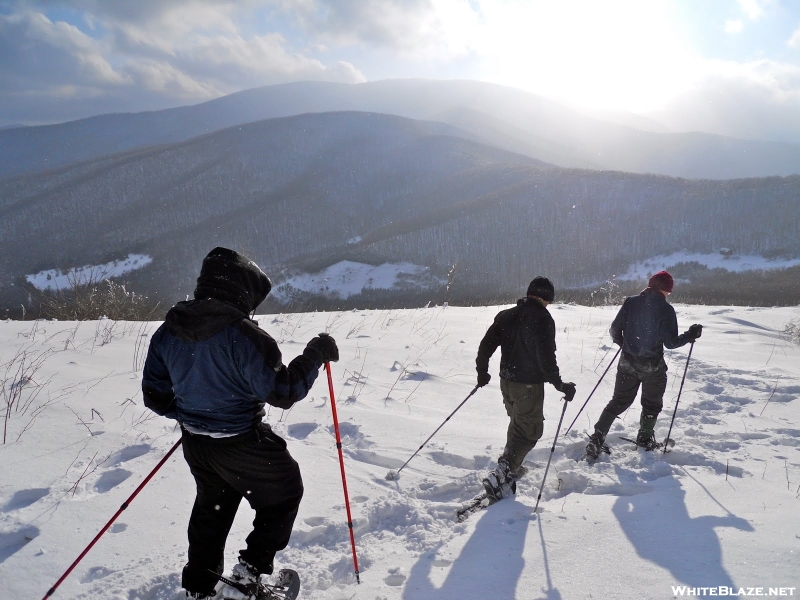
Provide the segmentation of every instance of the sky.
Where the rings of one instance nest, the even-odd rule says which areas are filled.
[[[518,483],[516,495],[457,523],[455,511],[482,490],[481,479],[494,467],[504,445],[508,423],[499,388],[499,350],[490,361],[491,382],[467,398],[475,385],[475,358],[481,338],[501,307],[443,307],[256,315],[259,324],[276,339],[287,363],[321,330],[335,337],[342,359],[330,365],[360,579],[356,584],[327,376],[320,374],[308,396],[286,411],[270,407],[266,418],[300,466],[305,490],[288,548],[276,555],[275,569],[294,568],[302,579],[300,600],[553,600],[703,598],[773,598],[800,597],[800,371],[800,316],[797,307],[771,308],[675,305],[681,331],[696,322],[704,324],[703,336],[692,346],[665,351],[669,369],[663,410],[656,426],[657,439],[675,439],[671,452],[645,452],[620,438],[637,435],[640,400],[614,424],[607,439],[612,451],[592,464],[582,458],[588,432],[612,394],[617,362],[607,329],[620,306],[587,307],[555,303],[548,307],[556,323],[557,357],[563,379],[577,383],[577,397],[567,405],[551,385],[545,385],[544,434],[523,464],[530,470]],[[0,599],[41,599],[181,438],[174,421],[154,415],[141,404],[141,367],[149,339],[160,323],[106,321],[0,321],[0,386],[15,403],[5,424],[6,443],[0,443]],[[179,583],[187,552],[186,529],[194,498],[194,483],[179,446],[53,593],[53,600],[186,600]],[[225,547],[226,573],[231,569],[251,527],[254,511],[243,501]]]
[[[316,80],[355,83],[395,78],[474,79],[510,86],[557,99],[590,112],[621,111],[653,118],[670,130],[711,130],[739,137],[800,142],[800,3],[789,0],[605,0],[319,0],[26,0],[0,0],[0,125],[53,123],[111,112],[136,112],[202,102],[244,89],[299,80]]]

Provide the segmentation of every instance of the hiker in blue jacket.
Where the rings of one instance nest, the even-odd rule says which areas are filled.
[[[640,387],[642,387],[640,425],[636,441],[638,446],[650,451],[658,447],[654,431],[657,418],[662,409],[667,380],[667,366],[663,356],[663,347],[673,349],[694,341],[702,335],[702,325],[694,324],[684,333],[679,335],[675,310],[667,301],[667,297],[672,291],[674,284],[673,277],[666,271],[660,271],[651,277],[646,288],[638,295],[627,298],[611,325],[610,332],[613,342],[621,346],[622,350],[619,362],[613,396],[601,414],[586,449],[587,457],[595,459],[602,450],[605,438],[615,419],[632,405]]]
[[[255,512],[254,524],[230,578],[255,590],[261,574],[272,574],[274,554],[287,546],[304,488],[298,466],[287,450],[286,442],[263,421],[265,404],[287,409],[307,395],[324,362],[338,360],[338,349],[332,337],[323,333],[309,341],[302,353],[285,366],[277,343],[249,317],[272,289],[270,280],[254,262],[234,251],[219,246],[204,257],[193,300],[176,303],[152,337],[143,371],[142,388],[145,405],[156,413],[180,422],[184,455],[196,482],[197,493],[188,528],[188,561],[182,572],[182,585],[190,598],[211,598],[222,570],[225,542],[242,498],[246,498]],[[229,585],[223,589],[223,597],[233,599],[249,598]]]

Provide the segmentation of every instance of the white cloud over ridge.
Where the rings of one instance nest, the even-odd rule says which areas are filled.
[[[448,61],[464,58],[474,52],[482,32],[481,21],[483,8],[465,0],[308,0],[291,6],[291,12],[305,30],[329,43],[348,45],[363,45],[386,49],[411,60],[425,60]]]
[[[0,53],[4,58],[0,72],[5,80],[25,81],[32,91],[39,89],[52,89],[59,85],[86,86],[118,85],[125,82],[125,77],[113,69],[105,58],[103,44],[83,33],[78,28],[63,22],[52,22],[42,13],[24,12],[0,17]]]
[[[32,2],[7,15],[0,14],[0,53],[4,58],[0,70],[0,124],[18,122],[50,122],[84,117],[99,113],[158,109],[176,105],[204,101],[243,89],[296,80],[317,80],[355,83],[366,79],[353,64],[336,58],[327,63],[296,49],[281,33],[243,36],[234,18],[243,7],[256,6],[256,2],[221,2],[198,0],[178,0],[168,3],[153,0],[106,2],[90,0],[74,0],[68,3],[73,9],[87,11],[78,25],[48,18],[44,12],[53,2]]]
[[[800,137],[800,66],[766,60],[758,60],[740,64],[729,61],[708,61],[690,88],[675,99],[671,105],[653,113],[653,117],[679,131],[700,131],[741,138],[780,141],[798,143]]]
[[[290,81],[309,80],[353,83],[396,76],[475,79],[508,85],[591,109],[627,111],[657,119],[674,131],[700,130],[732,136],[800,142],[800,52],[800,29],[780,34],[782,54],[767,55],[759,46],[727,57],[692,43],[676,14],[675,1],[610,0],[602,3],[590,0],[390,0],[85,0],[19,0],[0,15],[0,124],[50,122],[106,112],[139,111],[200,102],[244,89]],[[793,8],[768,0],[742,0],[711,16],[700,31],[703,39],[716,34],[722,45],[752,44],[751,38],[770,23],[791,18]]]

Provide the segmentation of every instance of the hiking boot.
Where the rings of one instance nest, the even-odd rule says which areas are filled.
[[[660,447],[662,445],[657,442],[654,430],[640,429],[637,436],[636,443],[638,447],[643,448],[647,451],[651,451]]]
[[[604,442],[605,436],[601,431],[596,431],[589,437],[589,441],[586,447],[586,456],[592,459],[597,459],[600,453],[604,451]]]
[[[648,451],[654,450],[660,446],[655,437],[654,430],[657,419],[657,415],[650,415],[642,413],[640,417],[640,427],[636,440],[637,446],[643,448]]]
[[[516,484],[514,479],[511,475],[509,465],[504,459],[500,459],[497,466],[482,482],[486,491],[487,496],[491,501],[495,502],[501,499],[512,495],[516,493]]]
[[[237,583],[241,589],[226,584],[221,591],[222,598],[225,600],[252,600],[258,597],[260,578],[258,571],[250,565],[240,560],[233,568],[229,579]]]

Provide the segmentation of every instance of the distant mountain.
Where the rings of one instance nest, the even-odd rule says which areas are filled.
[[[191,294],[202,256],[216,245],[228,245],[253,257],[279,284],[287,271],[315,271],[343,260],[374,264],[405,261],[430,268],[433,275],[450,280],[453,293],[477,299],[515,292],[535,274],[548,274],[560,288],[592,284],[624,272],[630,263],[679,249],[710,253],[724,247],[740,253],[800,256],[800,177],[715,181],[693,181],[661,176],[559,168],[472,140],[451,125],[362,112],[311,114],[261,121],[227,129],[180,143],[132,151],[36,175],[0,179],[0,307],[18,306],[29,299],[22,277],[44,270],[106,263],[135,253],[150,256],[153,262],[127,277],[134,290],[171,302]]]
[[[563,167],[614,170],[692,178],[728,179],[800,173],[800,145],[742,140],[701,133],[660,133],[652,130],[655,124],[645,123],[639,128],[623,125],[618,114],[595,119],[535,95],[512,88],[474,81],[391,80],[358,84],[314,82],[291,83],[244,91],[198,105],[152,112],[104,115],[57,125],[0,130],[0,177],[29,172],[39,172],[115,153],[155,145],[175,143],[228,127],[266,119],[313,112],[358,111],[385,113],[414,119],[440,121],[459,127],[471,139]]]

